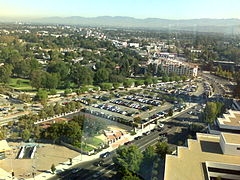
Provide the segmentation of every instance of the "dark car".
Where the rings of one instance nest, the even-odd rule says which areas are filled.
[[[102,154],[101,153],[100,158],[105,158],[109,156],[110,154],[110,152],[107,152]]]
[[[133,143],[130,141],[126,142],[125,141],[124,145],[129,145]]]
[[[101,160],[96,162],[93,164],[96,166],[102,166],[104,162],[105,161]]]
[[[150,131],[146,131],[148,132],[143,133],[143,135],[149,135],[150,133]]]
[[[141,136],[138,136],[133,139],[138,140],[142,138]]]

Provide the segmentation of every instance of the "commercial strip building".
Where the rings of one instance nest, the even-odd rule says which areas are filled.
[[[240,134],[222,133],[219,135],[205,134],[197,133],[197,140],[188,139],[188,147],[178,147],[177,151],[177,155],[166,155],[165,172],[164,179],[167,180],[217,180],[219,177],[223,180],[240,180]]]

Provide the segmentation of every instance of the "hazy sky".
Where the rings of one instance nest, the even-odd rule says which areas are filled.
[[[82,16],[86,17],[105,16],[129,16],[139,18],[144,18],[153,17],[158,18],[181,19],[206,18],[240,18],[240,0],[0,0],[0,16],[15,17],[35,17],[58,16]]]

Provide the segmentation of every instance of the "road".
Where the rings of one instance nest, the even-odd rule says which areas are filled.
[[[96,166],[93,164],[97,162],[101,159],[100,158],[96,159],[97,160],[87,162],[85,163],[79,164],[68,170],[67,170],[60,175],[51,178],[51,180],[61,179],[66,180],[75,180],[79,179],[83,180],[100,179],[108,179],[114,175],[115,174],[116,174],[112,160],[113,155],[114,157],[115,151],[113,151],[110,156],[104,159],[104,164],[101,166]],[[143,136],[142,139],[133,141],[133,144],[137,145],[142,151],[148,147],[149,146],[153,145],[159,141],[159,131],[155,131],[150,133],[151,134],[147,136]],[[166,124],[170,123],[176,123],[176,121],[179,121],[178,117],[189,117],[190,120],[193,116],[194,115],[189,115],[187,112],[196,110],[194,107],[189,109],[188,109],[168,119],[167,120]],[[181,126],[182,127],[168,126],[166,125],[160,133],[166,133],[171,135],[175,133],[177,127],[177,129],[187,126],[190,123],[186,121],[184,122],[180,122]],[[73,168],[81,168],[81,170],[77,173],[72,173]],[[100,172],[101,173],[99,177],[95,178],[94,179],[93,175]]]
[[[71,171],[71,170],[66,171],[58,177],[54,177],[50,179],[52,180],[61,179],[65,180],[76,179],[80,179],[89,180],[94,179],[93,175],[98,172],[102,172],[104,174],[105,180],[110,174],[110,176],[115,173],[114,169],[114,165],[112,161],[112,157],[115,155],[115,151],[111,152],[111,155],[104,159],[104,163],[103,166],[95,166],[94,163],[99,161],[100,159],[101,158],[96,159],[96,160],[74,166],[73,168],[81,168],[83,169],[76,174],[72,174]],[[144,150],[149,146],[153,145],[158,142],[159,138],[159,132],[155,131],[156,132],[152,132],[151,134],[147,136],[143,136],[143,138],[139,140],[136,140],[132,143],[138,146],[140,150]],[[162,132],[167,132],[168,130],[167,126]]]

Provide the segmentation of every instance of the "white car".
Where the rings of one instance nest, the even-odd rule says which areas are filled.
[[[163,125],[162,123],[158,125],[161,129],[162,128],[164,127],[164,123]]]

